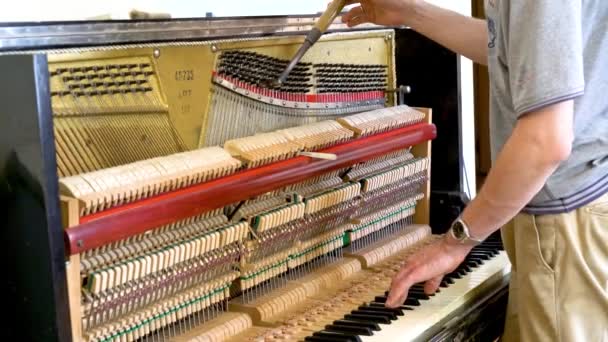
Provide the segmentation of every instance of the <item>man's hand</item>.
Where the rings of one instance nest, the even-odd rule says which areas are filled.
[[[359,4],[342,17],[342,21],[351,27],[366,23],[371,23],[384,26],[407,26],[454,52],[469,58],[478,63],[487,65],[487,49],[488,39],[486,22],[481,19],[471,18],[437,6],[423,0],[349,0],[346,5]]]
[[[387,301],[385,306],[393,308],[397,307],[403,303],[407,297],[410,287],[417,283],[425,281],[426,283],[424,289],[427,294],[433,294],[438,288],[444,275],[454,271],[464,260],[472,247],[449,242],[448,238],[444,237],[424,247],[409,257],[393,280]]]
[[[364,23],[372,23],[387,26],[395,26],[408,25],[411,17],[413,14],[416,0],[363,0],[359,1],[347,1],[347,4],[353,4],[357,3],[360,5],[351,9],[342,19],[349,27],[355,26]]]

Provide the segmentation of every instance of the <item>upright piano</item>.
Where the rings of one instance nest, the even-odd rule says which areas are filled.
[[[315,16],[183,19],[15,24],[0,27],[0,193],[4,220],[3,239],[7,274],[3,278],[10,312],[4,332],[14,341],[385,341],[494,340],[501,332],[510,266],[497,235],[475,248],[459,268],[445,277],[437,293],[428,296],[418,283],[398,310],[383,306],[392,277],[410,253],[440,237],[462,206],[451,194],[462,192],[462,131],[458,57],[407,28],[385,28],[368,25],[349,30],[338,19],[307,54],[278,90],[263,86],[280,73],[316,20]]]

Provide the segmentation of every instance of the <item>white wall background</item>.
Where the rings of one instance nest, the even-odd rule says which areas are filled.
[[[170,13],[174,18],[181,17],[204,17],[207,12],[212,12],[214,16],[240,16],[263,15],[300,14],[315,13],[324,10],[328,0],[185,0],[103,0],[99,1],[87,0],[20,0],[16,1],[4,0],[0,15],[0,21],[4,22],[27,21],[72,20],[79,20],[99,16],[109,16],[114,19],[126,19],[130,10],[135,9],[145,11]]]
[[[80,20],[100,16],[109,16],[115,19],[126,19],[130,10],[135,9],[144,11],[170,13],[174,18],[195,17],[204,17],[208,11],[217,16],[283,15],[288,14],[310,14],[322,11],[330,0],[97,0],[19,0],[15,1],[3,0],[0,10],[0,22],[31,21]],[[432,0],[430,1],[463,13],[470,14],[470,1],[464,0]]]

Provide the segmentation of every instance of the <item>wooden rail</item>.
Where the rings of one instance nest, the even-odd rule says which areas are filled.
[[[79,225],[65,231],[65,239],[67,251],[71,255],[79,253],[130,237],[167,224],[235,203],[335,170],[343,168],[436,138],[436,128],[433,124],[422,123],[353,140],[318,151],[337,155],[337,160],[322,160],[301,156],[259,167],[242,171],[214,180],[141,200],[80,218]]]

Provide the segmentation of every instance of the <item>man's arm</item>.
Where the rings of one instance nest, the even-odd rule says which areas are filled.
[[[470,227],[472,236],[484,238],[500,228],[518,213],[542,187],[561,162],[569,157],[573,139],[573,100],[552,105],[521,116],[511,136],[506,143],[486,181],[479,193],[469,204],[463,213],[463,219]],[[444,274],[451,273],[464,259],[472,247],[466,245],[454,244],[447,238],[424,248],[410,257],[393,281],[387,303],[388,307],[395,307],[402,303],[412,285],[419,282],[428,281],[424,289],[429,293],[436,291]]]
[[[369,22],[381,25],[396,26],[405,25],[452,51],[468,58],[480,64],[487,65],[487,26],[484,20],[468,17],[457,13],[431,4],[425,1],[415,0],[362,0],[348,2],[361,4],[351,9],[342,19],[350,27]]]
[[[554,172],[561,162],[569,157],[574,136],[573,129],[573,100],[549,106],[532,113],[525,114],[519,119],[511,137],[507,141],[478,196],[464,210],[462,218],[467,224],[471,225],[472,234],[484,238],[505,224],[523,208],[541,189],[550,175]]]

